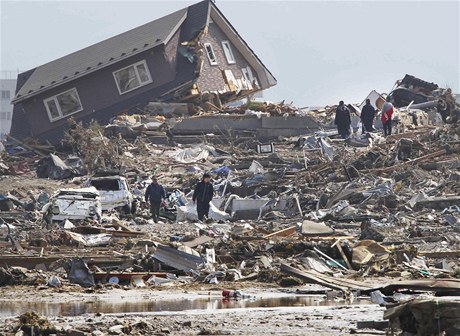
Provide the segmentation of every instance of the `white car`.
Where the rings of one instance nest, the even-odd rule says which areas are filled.
[[[134,206],[134,197],[129,188],[126,178],[117,175],[115,176],[93,177],[85,184],[89,187],[93,187],[97,189],[101,197],[102,211],[118,208],[127,213],[130,213]]]
[[[61,222],[67,220],[80,220],[90,218],[100,220],[102,210],[99,193],[95,188],[91,187],[90,188],[72,189],[62,189],[53,196],[50,202],[43,207],[42,212],[48,214],[48,218],[53,222]]]

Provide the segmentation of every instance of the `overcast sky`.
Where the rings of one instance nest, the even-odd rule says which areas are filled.
[[[460,92],[460,1],[247,1],[217,0],[217,5],[278,80],[278,85],[265,92],[265,99],[293,101],[299,107],[333,104],[342,99],[348,102],[361,102],[372,88],[383,93],[391,89],[395,81],[408,73],[443,86],[453,87],[454,92]],[[2,70],[27,70],[192,4],[197,1],[1,1],[1,25],[0,64]]]

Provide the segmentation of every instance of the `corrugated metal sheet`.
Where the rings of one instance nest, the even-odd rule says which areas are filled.
[[[192,255],[175,249],[167,246],[159,245],[153,257],[159,261],[173,268],[187,272],[191,270],[197,270],[199,266],[205,262],[203,258]]]

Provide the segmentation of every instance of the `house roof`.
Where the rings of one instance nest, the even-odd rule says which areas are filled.
[[[241,52],[253,59],[248,61],[255,70],[264,74],[265,88],[276,84],[276,79],[223,15],[211,0],[204,0],[195,4],[153,21],[60,58],[18,75],[18,91],[11,103],[15,104],[48,90],[123,60],[136,54],[163,44],[167,44],[176,31],[182,26],[180,37],[180,41],[188,41],[193,39],[208,25],[211,13],[214,9],[220,19],[221,27],[226,27],[225,32],[230,33],[229,37]],[[180,58],[178,62],[180,70],[175,78],[176,86],[181,85],[193,79],[195,72],[195,66],[185,59]]]
[[[35,68],[33,72],[24,85],[20,88],[12,102],[15,103],[54,87],[102,68],[149,49],[153,48],[162,44],[166,44],[183,22],[187,15],[187,7],[178,11],[130,30],[70,54]]]
[[[227,33],[228,38],[236,45],[239,50],[243,55],[250,55],[255,59],[256,63],[249,62],[253,68],[264,73],[265,78],[258,78],[265,81],[265,87],[270,87],[276,85],[277,81],[273,75],[263,63],[261,60],[249,46],[248,44],[236,30],[233,26],[218,8],[213,3],[212,8],[218,16],[214,16],[215,19],[219,19],[223,21],[223,25],[219,26],[224,30],[224,33]],[[242,48],[238,48],[239,43]],[[226,31],[228,27],[229,31]],[[212,13],[211,11],[211,16],[213,16]],[[234,36],[234,38],[231,37]]]

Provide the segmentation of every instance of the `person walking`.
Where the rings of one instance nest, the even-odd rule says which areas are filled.
[[[151,184],[147,188],[145,194],[145,201],[147,204],[150,200],[150,209],[152,218],[156,224],[158,223],[160,211],[161,204],[166,197],[165,192],[163,186],[159,184],[157,178],[153,175]]]
[[[200,221],[203,221],[205,217],[208,218],[209,216],[209,210],[210,206],[209,203],[213,200],[214,191],[212,183],[210,181],[211,177],[209,173],[205,173],[202,179],[196,186],[193,195],[192,199],[194,204],[196,204],[197,208],[198,217]]]
[[[392,118],[394,110],[394,107],[390,100],[390,98],[387,98],[387,101],[383,104],[382,109],[381,120],[383,125],[384,135],[386,136],[391,135],[392,131]]]
[[[340,101],[338,106],[336,110],[335,119],[334,123],[338,126],[337,127],[338,132],[344,140],[350,136],[350,132],[351,118],[350,111],[346,105],[345,107],[344,101]]]
[[[361,118],[362,126],[363,133],[368,132],[372,132],[373,130],[373,124],[376,112],[374,107],[370,104],[370,99],[367,99],[365,105],[362,110],[360,118]]]

